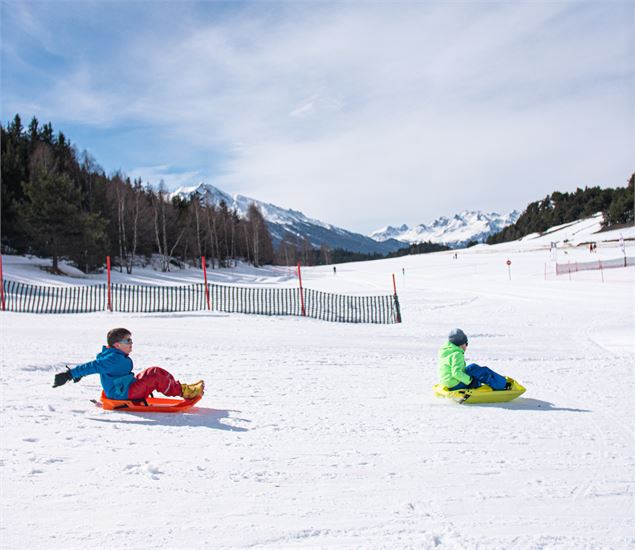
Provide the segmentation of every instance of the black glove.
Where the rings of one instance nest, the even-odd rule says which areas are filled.
[[[55,375],[54,380],[53,388],[61,386],[68,382],[72,379],[76,384],[82,377],[75,379],[72,375],[68,366],[67,367],[65,372],[62,372]]]

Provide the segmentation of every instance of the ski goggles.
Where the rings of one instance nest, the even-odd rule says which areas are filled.
[[[117,341],[122,344],[129,345],[133,344],[133,340],[129,338],[128,339],[124,339]]]

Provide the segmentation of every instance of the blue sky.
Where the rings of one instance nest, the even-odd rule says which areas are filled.
[[[558,190],[566,192],[585,185],[623,186],[633,169],[634,5],[629,2],[271,2],[46,2],[1,2],[2,93],[1,114],[4,125],[18,112],[27,123],[34,116],[64,132],[79,149],[87,149],[108,174],[118,170],[156,185],[162,178],[170,188],[206,181],[230,193],[239,193],[276,204],[349,229],[367,233],[386,225],[425,223],[467,209],[506,212]]]

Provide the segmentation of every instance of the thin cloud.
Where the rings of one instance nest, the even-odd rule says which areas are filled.
[[[175,168],[169,165],[158,165],[154,166],[140,167],[130,171],[126,174],[131,180],[135,180],[139,179],[143,182],[153,182],[156,184],[163,183],[167,189],[171,190],[190,185],[194,182],[202,180],[200,172],[194,171],[187,172],[181,171],[176,171]]]
[[[9,86],[2,107],[5,115],[36,105],[53,121],[115,128],[132,123],[166,144],[159,151],[137,143],[137,162],[127,172],[175,186],[198,183],[201,178],[224,189],[304,211],[309,216],[364,232],[391,223],[421,223],[468,208],[503,211],[521,207],[555,189],[572,189],[578,185],[617,185],[627,178],[629,169],[629,101],[632,28],[628,24],[629,6],[618,4],[524,3],[520,4],[374,3],[246,3],[235,9],[220,9],[217,4],[187,4],[184,16],[170,3],[120,9],[120,20],[133,15],[146,21],[132,33],[116,30],[114,20],[105,19],[110,39],[104,53],[81,53],[81,42],[73,40],[71,22],[58,12],[53,24],[72,33],[64,73],[50,88],[35,88],[28,100]],[[192,167],[179,173],[137,168],[165,163]],[[29,4],[34,29],[38,27],[39,5]],[[98,18],[94,9],[82,15],[93,24]],[[99,9],[112,17],[112,11],[104,4]]]

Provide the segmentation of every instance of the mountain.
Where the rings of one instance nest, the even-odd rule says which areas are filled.
[[[429,241],[446,245],[455,248],[464,246],[471,241],[484,242],[489,236],[499,232],[505,227],[515,223],[521,213],[515,210],[505,216],[494,212],[488,213],[466,210],[450,218],[444,217],[437,218],[431,225],[421,224],[411,228],[404,224],[399,227],[389,226],[371,233],[372,238],[379,241],[386,239],[402,241],[408,243],[416,243]]]
[[[379,241],[364,235],[356,233],[307,217],[301,212],[295,210],[287,209],[238,194],[232,196],[209,184],[202,183],[197,186],[191,187],[182,187],[176,190],[170,197],[190,198],[197,195],[203,202],[215,204],[225,201],[230,210],[235,209],[240,216],[246,216],[249,207],[253,202],[260,210],[267,223],[275,247],[278,247],[284,238],[298,239],[302,240],[305,236],[315,248],[325,245],[331,249],[339,248],[353,252],[386,254],[405,247],[405,243],[389,238]]]

